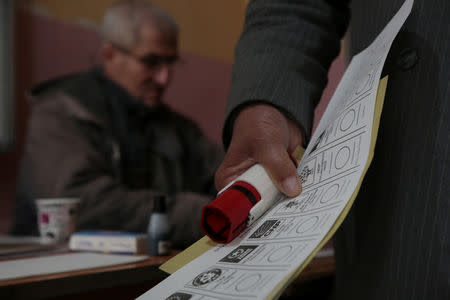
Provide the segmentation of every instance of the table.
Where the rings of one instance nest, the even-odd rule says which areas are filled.
[[[146,291],[168,276],[166,273],[157,268],[174,255],[171,256],[149,257],[145,260],[134,263],[66,272],[0,281],[0,299],[108,299],[133,299]]]
[[[153,257],[149,256],[148,259],[134,263],[98,268],[67,272],[16,279],[0,281],[0,299],[117,299],[134,299],[147,291],[169,275],[157,268],[177,253],[175,252],[169,256]],[[310,286],[309,283],[332,278],[334,273],[334,257],[322,257],[314,258],[296,280],[290,284],[283,295],[289,298],[297,293],[305,293],[305,287]]]

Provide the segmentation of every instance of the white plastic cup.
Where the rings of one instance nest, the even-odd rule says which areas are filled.
[[[53,243],[64,242],[68,240],[71,234],[75,231],[76,221],[80,200],[77,198],[50,198],[46,199],[36,199],[38,225],[41,238],[43,243]]]

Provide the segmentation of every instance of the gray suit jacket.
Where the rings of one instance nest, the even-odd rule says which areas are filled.
[[[412,12],[392,46],[384,72],[390,74],[374,159],[351,211],[335,236],[337,272],[335,293],[337,299],[450,299],[450,227],[448,223],[450,191],[449,169],[450,165],[450,114],[449,55],[450,33],[449,29],[450,3],[444,0],[430,1],[416,0]],[[351,11],[351,47],[353,55],[367,47],[400,7],[404,0],[383,0],[353,1],[350,10],[345,1],[254,0],[249,4],[244,30],[236,50],[236,58],[223,138],[225,145],[229,143],[235,116],[243,106],[254,101],[264,101],[277,106],[309,132],[311,128],[313,110],[327,81],[327,69],[339,50],[339,41],[345,31]]]

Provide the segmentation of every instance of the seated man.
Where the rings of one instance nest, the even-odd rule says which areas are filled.
[[[179,248],[187,246],[201,237],[200,220],[201,208],[213,198],[213,173],[223,157],[222,149],[207,140],[196,125],[190,120],[173,111],[162,102],[163,94],[171,79],[177,55],[178,28],[171,16],[160,8],[146,1],[122,1],[110,7],[105,14],[103,24],[104,43],[101,50],[102,66],[83,73],[64,77],[44,83],[32,90],[32,111],[19,181],[19,189],[12,234],[38,234],[34,200],[38,198],[57,197],[81,197],[77,229],[97,229],[135,231],[145,232],[153,206],[153,196],[166,194],[169,219],[171,223],[171,239],[175,247]]]

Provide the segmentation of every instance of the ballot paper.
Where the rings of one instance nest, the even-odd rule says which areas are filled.
[[[284,287],[295,278],[340,225],[351,206],[372,158],[386,84],[386,80],[380,81],[381,71],[393,40],[411,11],[413,0],[406,0],[402,7],[370,46],[353,58],[329,104],[313,136],[299,165],[298,169],[303,185],[303,192],[298,197],[283,199],[230,243],[225,245],[216,245],[179,269],[173,274],[137,299],[229,299],[274,299],[280,295]],[[200,246],[210,243],[204,239],[198,242]]]

